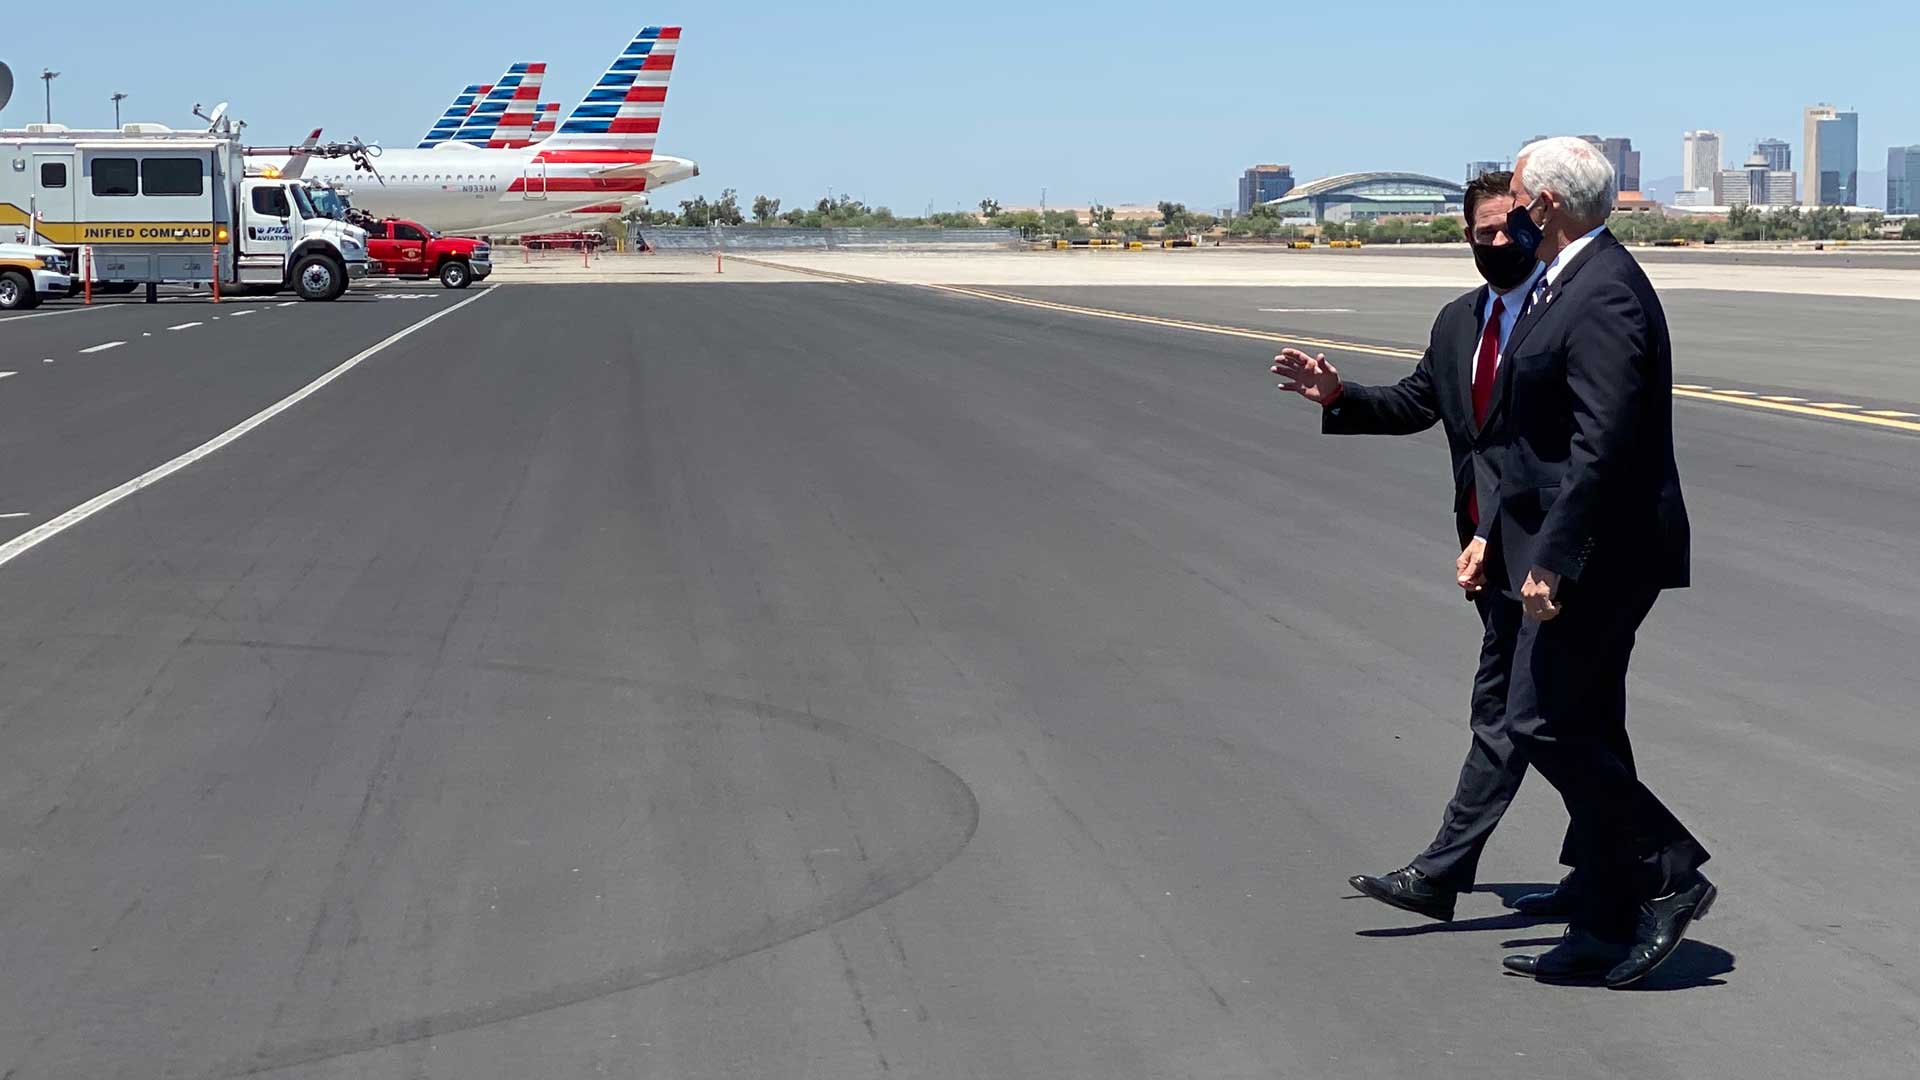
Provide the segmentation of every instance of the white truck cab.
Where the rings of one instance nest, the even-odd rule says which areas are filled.
[[[238,231],[237,282],[244,287],[290,287],[305,300],[331,300],[344,292],[350,280],[366,277],[369,271],[366,230],[331,217],[315,203],[309,183],[270,175],[248,176],[241,182],[239,194],[241,226]]]

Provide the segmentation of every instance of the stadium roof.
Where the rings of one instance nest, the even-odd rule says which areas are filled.
[[[1282,198],[1289,200],[1310,196],[1333,193],[1362,186],[1378,184],[1416,186],[1435,189],[1454,194],[1465,194],[1463,185],[1436,177],[1408,172],[1377,171],[1341,174],[1312,181],[1294,188]]]

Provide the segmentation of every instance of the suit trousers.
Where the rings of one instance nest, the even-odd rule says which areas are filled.
[[[1547,623],[1522,617],[1516,640],[1507,704],[1508,729],[1518,753],[1561,793],[1571,820],[1564,855],[1581,881],[1588,907],[1574,922],[1604,937],[1620,940],[1630,936],[1635,905],[1671,890],[1708,859],[1707,851],[1637,777],[1625,738],[1625,679],[1635,634],[1659,595],[1656,587],[1610,583],[1584,587],[1568,581],[1561,589],[1562,614]]]
[[[1507,728],[1507,701],[1510,672],[1523,613],[1517,602],[1490,589],[1474,600],[1483,625],[1483,637],[1470,705],[1471,742],[1452,799],[1447,804],[1440,829],[1430,846],[1414,860],[1412,866],[1439,884],[1464,891],[1475,885],[1478,863],[1487,843],[1521,785],[1527,766],[1516,750]]]

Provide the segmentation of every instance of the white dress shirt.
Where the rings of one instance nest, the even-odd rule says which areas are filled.
[[[1540,275],[1540,268],[1536,266],[1533,274],[1525,281],[1506,292],[1496,294],[1502,308],[1497,340],[1496,371],[1505,351],[1512,332],[1524,309],[1528,295]],[[1481,316],[1477,341],[1484,340],[1487,324],[1492,316],[1493,304],[1490,300],[1485,306]]]
[[[1607,226],[1603,223],[1571,242],[1557,254],[1553,261],[1547,265],[1544,275],[1539,279],[1549,288],[1557,279],[1568,263],[1593,241],[1598,234]]]

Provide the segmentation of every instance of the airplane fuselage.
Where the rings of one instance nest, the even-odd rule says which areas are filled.
[[[302,175],[350,190],[354,205],[373,214],[410,218],[446,232],[527,231],[580,223],[582,218],[612,215],[641,201],[650,190],[699,174],[696,164],[687,160],[631,150],[552,149],[540,144],[516,149],[490,149],[452,145],[426,150],[389,150],[376,160],[378,179],[344,159],[309,160]],[[286,160],[270,158],[261,163],[285,168]]]

